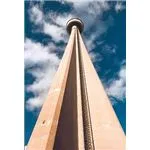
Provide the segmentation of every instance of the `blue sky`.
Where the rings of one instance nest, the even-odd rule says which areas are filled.
[[[25,64],[25,146],[30,138],[31,133],[36,121],[38,114],[47,94],[49,88],[54,75],[57,70],[60,61],[64,51],[65,47],[69,37],[66,31],[65,27],[67,20],[73,17],[77,17],[81,18],[85,26],[84,31],[82,35],[97,72],[112,103],[114,109],[125,132],[126,132],[126,73],[126,25],[126,3],[121,1],[115,2],[116,1],[110,2],[103,1],[95,2],[87,1],[77,2],[73,2],[73,0],[68,0],[64,1],[58,1],[52,2],[48,1],[44,2],[33,2],[25,1],[25,50],[24,54]]]

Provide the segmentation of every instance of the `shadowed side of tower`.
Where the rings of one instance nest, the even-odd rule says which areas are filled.
[[[73,18],[67,22],[67,30],[70,36],[66,49],[52,84],[46,100],[44,103],[35,126],[28,144],[27,149],[30,150],[94,150],[125,150],[125,136],[120,124],[118,120],[107,96],[105,92],[101,82],[94,68],[80,34],[83,30],[83,22],[77,18]]]
[[[72,57],[70,63],[69,71],[64,94],[63,101],[59,118],[59,120],[56,135],[55,139],[54,150],[65,150],[74,149],[74,150],[78,149],[77,144],[78,146],[78,140],[77,136],[78,132],[77,123],[77,86],[76,81],[77,83],[76,74],[76,60],[75,41],[72,54]]]

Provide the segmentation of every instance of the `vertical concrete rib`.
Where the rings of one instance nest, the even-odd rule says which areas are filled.
[[[78,34],[80,34],[78,30],[77,35],[77,41],[79,57],[79,63],[80,73],[81,89],[82,102],[82,106],[83,122],[84,136],[85,146],[85,150],[95,150],[94,145],[93,135],[92,130],[92,125],[90,116],[90,112],[88,99],[87,88],[86,80],[84,70],[83,60],[82,56],[83,57],[81,53],[82,49],[80,49],[80,44]]]
[[[77,111],[78,127],[78,150],[85,150],[84,135],[83,120],[82,105],[82,99],[81,84],[80,71],[79,56],[79,51],[78,40],[77,31],[75,36],[76,41],[75,39],[76,56],[76,75],[77,81],[76,79],[77,83],[76,81],[77,87]]]

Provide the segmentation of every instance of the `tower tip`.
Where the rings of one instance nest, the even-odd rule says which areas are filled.
[[[74,25],[77,26],[78,30],[79,28],[80,33],[83,31],[84,25],[82,21],[78,18],[72,18],[67,22],[66,27],[67,31],[70,35],[71,31],[71,30]]]

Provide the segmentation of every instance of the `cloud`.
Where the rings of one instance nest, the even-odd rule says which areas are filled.
[[[30,9],[29,12],[30,16],[30,20],[36,24],[41,24],[42,23],[44,18],[43,19],[44,15],[43,17],[43,12],[40,10],[38,5],[36,5]]]
[[[66,34],[66,32],[63,28],[53,24],[45,23],[44,24],[44,28],[43,29],[44,33],[50,35],[55,42],[64,41],[65,41],[65,38],[64,38]]]
[[[117,46],[114,44],[115,45],[111,45],[105,44],[102,48],[101,52],[107,54],[115,54],[117,49]]]
[[[52,11],[47,13],[48,14],[43,14],[42,9],[42,5],[41,7],[38,5],[34,5],[32,6],[29,14],[31,22],[35,24],[35,25],[39,25],[40,29],[38,32],[41,32],[48,35],[52,37],[52,38],[55,43],[59,43],[61,41],[67,44],[68,38],[66,30],[66,24],[69,19],[73,17],[78,17],[82,19],[85,24],[85,30],[84,28],[85,33],[92,29],[93,28],[94,30],[92,35],[88,35],[88,38],[85,38],[86,44],[87,42],[88,49],[92,49],[91,50],[95,48],[95,44],[94,42],[96,38],[102,34],[107,31],[109,25],[111,24],[110,21],[113,18],[109,17],[107,21],[102,21],[100,18],[104,11],[110,9],[109,5],[107,1],[90,1],[92,0],[84,1],[77,1],[69,0],[65,1],[60,1],[63,3],[67,3],[69,2],[73,4],[73,8],[70,13],[64,13],[60,14]],[[88,9],[83,9],[86,7]],[[101,28],[98,27],[101,26]]]
[[[25,49],[24,47],[25,51],[24,55],[25,63],[25,67],[28,68],[33,66],[37,64],[41,64],[49,62],[53,65],[55,66],[57,63],[58,65],[59,59],[54,52],[51,51],[51,47],[52,45],[52,50],[54,49],[54,45],[53,44],[47,45],[49,46],[44,46],[40,43],[33,42],[32,40],[28,39],[26,39],[25,42]]]
[[[28,69],[28,73],[29,73],[35,78],[35,82],[34,80],[33,84],[27,86],[26,89],[27,92],[32,92],[34,95],[35,96],[27,100],[26,104],[26,108],[31,111],[32,111],[41,107],[45,99],[53,77],[58,67],[60,60],[55,51],[54,50],[55,46],[52,43],[47,46],[45,46],[40,43],[35,42],[29,39],[26,39],[25,42],[25,50],[24,54],[25,64],[25,68]]]
[[[125,9],[125,7],[121,1],[117,1],[115,6],[115,10],[117,13]]]
[[[64,37],[66,37],[67,34],[65,28],[64,29],[64,24],[62,23],[65,18],[67,19],[66,15],[62,16],[58,16],[52,12],[49,13],[45,15],[46,14],[43,14],[42,10],[39,5],[33,5],[30,9],[29,11],[30,21],[39,27],[39,29],[36,29],[35,32],[41,32],[50,36],[53,40],[53,41],[57,43],[57,42],[64,41],[64,42],[66,41]],[[59,20],[60,22],[58,25]]]
[[[50,12],[52,13],[48,13],[49,19],[50,17],[52,21],[53,19],[53,22],[59,26],[63,27],[65,30],[66,26],[67,21],[73,17],[74,17],[74,15],[70,13],[68,14],[69,13],[58,14],[54,13]]]
[[[117,99],[118,100],[122,101],[125,97],[126,91],[126,69],[124,65],[123,65],[120,70],[118,74],[118,78],[113,80],[112,81],[110,85],[106,88],[106,90],[109,96],[111,96]]]
[[[91,51],[89,54],[91,59],[93,63],[99,61],[99,62],[103,59],[101,55],[99,53],[93,52]]]
[[[94,11],[96,13],[100,13],[101,9],[105,9],[105,10],[109,9],[109,5],[108,5],[107,1],[103,0],[99,1],[93,0],[95,1],[91,0],[84,0],[80,1],[72,0],[65,0],[65,2],[71,2],[73,5],[74,9],[81,11],[83,11],[83,8],[88,7],[90,12]],[[86,9],[85,11],[87,11]]]

